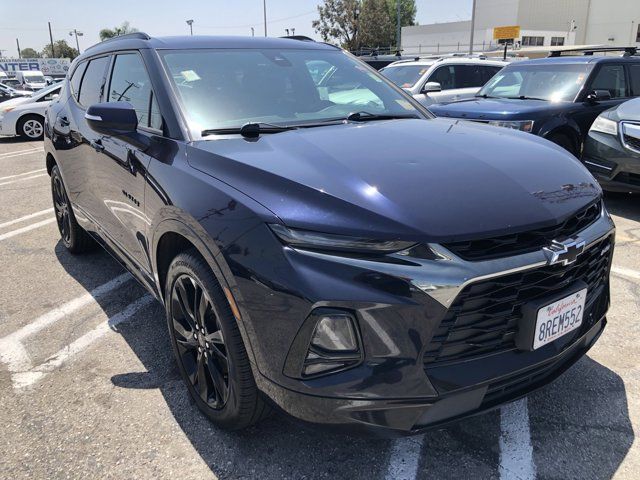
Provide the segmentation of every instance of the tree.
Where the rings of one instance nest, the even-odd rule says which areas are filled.
[[[35,49],[27,47],[29,48],[26,48],[22,49],[20,53],[22,58],[40,58],[41,54],[36,51]]]
[[[119,26],[114,27],[113,29],[105,28],[100,30],[99,35],[101,41],[118,36],[123,35],[139,31],[135,28],[130,26],[129,22],[125,21]]]
[[[394,27],[397,23],[397,2],[400,1],[401,3],[401,26],[409,26],[416,25],[416,19],[417,9],[415,0],[388,0],[388,5],[390,17],[393,19]]]
[[[312,22],[312,25],[316,32],[320,34],[325,42],[337,41],[344,49],[356,49],[359,47],[358,36],[358,29],[361,1],[359,0],[325,0],[322,4],[318,6],[319,19]]]
[[[78,50],[69,46],[65,40],[59,40],[54,42],[54,52],[51,51],[51,44],[46,44],[41,53],[42,57],[57,58],[68,58],[73,59],[79,55]]]
[[[362,0],[360,20],[359,23],[359,41],[362,46],[374,47],[383,46],[391,46],[395,44],[395,22],[391,16],[390,13],[388,0]]]

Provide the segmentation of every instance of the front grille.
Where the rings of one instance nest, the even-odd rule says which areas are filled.
[[[623,135],[624,141],[625,146],[635,151],[640,151],[640,139],[629,135],[624,134],[626,135]]]
[[[606,309],[606,302],[593,302],[602,291],[600,287],[606,283],[612,251],[612,238],[607,237],[583,252],[574,263],[566,266],[559,264],[537,268],[481,281],[466,286],[457,297],[434,334],[424,356],[424,362],[427,367],[443,363],[468,359],[486,354],[514,349],[518,322],[522,315],[522,307],[531,301],[560,292],[580,280],[588,284],[587,304],[583,322],[586,329],[589,318],[594,317],[595,321]]]
[[[601,202],[598,201],[557,225],[544,228],[490,238],[444,244],[445,247],[464,260],[473,261],[485,260],[527,253],[539,250],[549,244],[552,240],[570,236],[582,230],[597,220],[601,211]]]

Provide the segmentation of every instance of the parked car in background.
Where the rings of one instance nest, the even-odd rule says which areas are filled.
[[[380,70],[380,73],[400,87],[404,89],[423,105],[427,106],[435,103],[456,101],[473,97],[479,90],[485,84],[509,62],[495,60],[489,60],[483,57],[475,56],[464,57],[454,56],[445,56],[438,58],[428,58],[397,61]]]
[[[475,98],[453,103],[432,105],[429,110],[437,116],[470,120],[532,133],[544,137],[561,146],[576,156],[580,156],[584,140],[595,118],[604,111],[640,94],[640,57],[632,55],[636,49],[628,49],[623,56],[597,56],[590,54],[579,56],[561,56],[517,62],[507,66],[479,91]],[[595,53],[595,48],[585,53]]]
[[[418,102],[340,48],[310,41],[251,37],[151,37],[139,32],[100,42],[75,59],[61,96],[46,111],[44,147],[61,241],[72,254],[91,249],[94,240],[111,252],[165,307],[170,340],[181,375],[195,404],[218,426],[238,430],[261,420],[273,405],[302,420],[388,435],[414,433],[496,407],[551,382],[586,353],[605,328],[614,231],[600,189],[586,169],[566,152],[537,137],[466,122],[435,119]]]
[[[62,88],[62,84],[55,84],[36,92],[31,96],[14,98],[0,104],[0,136],[13,136],[18,135],[30,140],[38,140],[43,138],[44,126],[44,113],[51,101],[57,98]]]
[[[585,165],[602,185],[605,190],[640,193],[640,97],[626,102],[615,108],[606,111],[596,118],[586,138],[582,160]]]
[[[6,86],[20,90],[22,90],[20,82],[15,78],[5,78],[1,80],[0,79],[0,83],[1,83]]]
[[[13,98],[20,97],[30,96],[33,92],[21,90],[17,90],[13,88],[0,83],[0,103]]]
[[[15,73],[15,77],[21,87],[26,90],[36,91],[46,87],[47,85],[46,79],[41,71],[31,70],[29,71],[18,71]]]

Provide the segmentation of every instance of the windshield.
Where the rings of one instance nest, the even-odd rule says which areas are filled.
[[[25,83],[45,83],[45,79],[44,76],[40,75],[25,75],[24,78]]]
[[[588,64],[550,64],[522,65],[513,64],[500,71],[479,91],[478,96],[505,98],[533,98],[552,101],[573,101],[586,79],[592,67]]]
[[[297,125],[323,122],[346,117],[349,113],[365,111],[373,115],[423,116],[409,101],[368,68],[341,51],[326,51],[314,49],[250,49],[234,50],[199,49],[160,52],[167,69],[192,127],[199,131],[240,127],[247,123],[266,123],[280,125]]]
[[[410,88],[414,86],[427,71],[429,67],[424,65],[405,65],[401,66],[393,66],[387,67],[379,71],[384,75],[384,76],[401,88]]]

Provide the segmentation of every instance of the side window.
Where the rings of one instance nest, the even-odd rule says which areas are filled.
[[[627,88],[624,69],[623,65],[610,65],[604,64],[600,69],[593,80],[591,86],[591,90],[608,90],[610,93],[612,98],[622,98],[627,96]]]
[[[80,104],[86,107],[100,102],[104,82],[105,72],[109,59],[109,57],[101,57],[90,61],[83,76],[80,88],[79,96],[78,100]]]
[[[503,67],[495,66],[483,66],[481,67],[483,74],[483,84],[487,83],[490,79],[498,73],[502,68]]]
[[[153,96],[150,80],[142,60],[138,54],[122,54],[116,56],[109,86],[107,102],[127,101],[135,108],[140,126],[162,129],[162,122],[157,104]]]
[[[87,62],[81,62],[75,69],[70,79],[70,82],[72,94],[78,101],[78,96],[80,84],[83,75],[85,71],[87,66]]]
[[[460,89],[461,88],[467,88],[480,87],[484,84],[481,71],[481,65],[454,65],[454,88]]]
[[[629,67],[631,82],[632,96],[640,96],[640,64],[630,64]]]
[[[57,88],[52,90],[44,96],[38,100],[36,101],[39,102],[43,102],[50,101],[57,97],[60,93],[61,88]]]
[[[453,66],[443,66],[436,69],[431,75],[427,81],[430,82],[436,82],[440,83],[442,90],[446,90],[454,88],[455,83],[454,82],[455,79]]]

